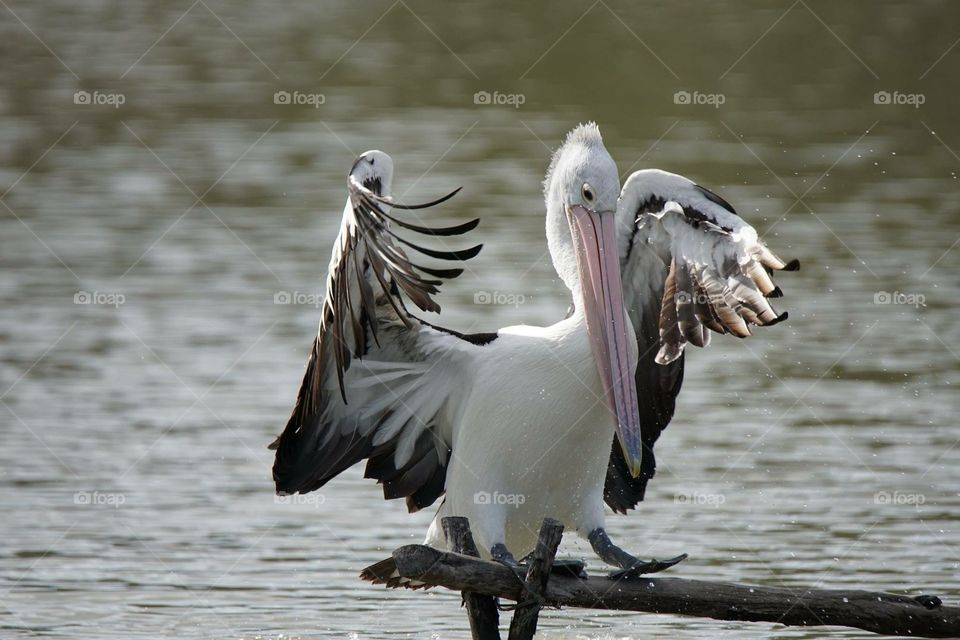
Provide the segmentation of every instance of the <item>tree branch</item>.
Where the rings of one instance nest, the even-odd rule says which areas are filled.
[[[943,606],[938,598],[931,596],[910,597],[862,590],[790,589],[676,578],[644,578],[614,582],[605,577],[577,578],[553,574],[542,594],[544,606],[622,610],[704,617],[722,620],[771,622],[791,626],[810,626],[831,625],[857,628],[881,634],[936,638],[960,637],[960,608]],[[510,569],[500,564],[419,545],[408,545],[393,551],[392,559],[400,576],[458,591],[489,595],[519,602],[529,595]],[[369,580],[380,582],[369,568],[362,575]]]

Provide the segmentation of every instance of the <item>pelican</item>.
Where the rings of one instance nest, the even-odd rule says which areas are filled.
[[[617,169],[594,122],[575,127],[554,154],[543,183],[547,242],[555,269],[571,295],[569,316],[548,327],[513,326],[486,333],[465,334],[425,322],[407,309],[407,300],[423,311],[440,311],[433,297],[442,280],[457,277],[463,268],[442,269],[413,262],[406,249],[451,262],[471,259],[481,248],[436,250],[416,244],[403,235],[417,234],[451,239],[473,230],[479,220],[442,228],[425,226],[405,210],[438,204],[403,206],[390,197],[394,163],[386,153],[371,150],[358,157],[348,176],[349,193],[330,265],[319,328],[290,421],[271,447],[277,450],[272,474],[279,494],[314,491],[359,461],[366,459],[365,475],[381,484],[385,499],[404,498],[411,513],[443,499],[424,543],[443,548],[442,517],[467,516],[481,556],[512,566],[534,548],[540,521],[551,516],[586,540],[602,561],[616,568],[611,577],[631,577],[664,570],[687,557],[642,560],[613,543],[606,531],[604,503],[619,514],[636,507],[655,472],[654,444],[671,419],[682,379],[685,345],[707,346],[712,332],[748,337],[752,326],[770,326],[788,317],[773,310],[768,299],[782,295],[769,274],[799,267],[775,256],[723,198],[681,176],[658,170],[636,171],[620,186]]]

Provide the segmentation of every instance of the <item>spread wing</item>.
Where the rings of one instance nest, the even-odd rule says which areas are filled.
[[[313,342],[296,404],[284,431],[270,447],[277,449],[273,473],[278,494],[302,493],[315,490],[358,461],[368,459],[365,474],[382,484],[385,498],[405,497],[411,512],[430,504],[443,493],[453,428],[450,417],[458,399],[458,386],[465,352],[478,348],[476,339],[421,322],[406,311],[401,294],[421,310],[440,311],[434,298],[442,279],[458,277],[462,268],[433,268],[412,262],[403,246],[439,260],[464,261],[478,254],[481,245],[458,251],[429,249],[396,234],[396,228],[427,236],[458,236],[473,229],[479,220],[447,228],[430,228],[404,220],[398,204],[378,195],[380,178],[361,181],[351,174],[341,228],[333,249],[318,336]]]
[[[750,326],[769,326],[786,319],[787,313],[777,314],[768,301],[783,294],[769,276],[773,270],[796,270],[800,265],[795,261],[784,263],[759,240],[756,230],[739,217],[729,203],[710,191],[681,176],[657,170],[644,170],[632,174],[622,189],[617,211],[624,298],[637,335],[639,355],[636,377],[644,449],[641,473],[636,479],[631,476],[618,444],[614,440],[605,485],[605,501],[615,511],[624,513],[643,499],[646,485],[657,469],[652,447],[672,418],[682,382],[685,345],[708,346],[711,333],[730,333],[742,338],[751,335]]]

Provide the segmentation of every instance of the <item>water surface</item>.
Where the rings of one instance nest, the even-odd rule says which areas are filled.
[[[960,450],[956,423],[960,330],[955,320],[960,228],[958,93],[960,7],[932,2],[767,2],[448,5],[326,2],[71,3],[10,2],[0,19],[0,192],[0,430],[0,635],[6,637],[187,638],[465,637],[467,625],[456,594],[387,592],[357,580],[359,569],[423,535],[432,510],[410,516],[353,469],[296,504],[274,501],[267,445],[287,420],[319,314],[314,306],[273,304],[277,292],[318,296],[344,198],[344,175],[358,152],[380,147],[396,159],[396,191],[414,201],[464,186],[458,198],[428,215],[440,222],[483,217],[475,235],[486,247],[465,275],[444,288],[442,323],[462,331],[554,322],[568,303],[546,253],[539,185],[551,151],[577,121],[596,118],[623,173],[652,165],[688,175],[731,200],[779,254],[802,259],[804,270],[780,277],[791,321],[744,341],[721,337],[709,350],[692,353],[677,415],[658,446],[659,472],[639,512],[609,520],[613,536],[641,555],[691,555],[672,575],[788,587],[868,588],[960,598]],[[543,638],[818,638],[823,631],[570,609],[545,613],[540,625]],[[477,91],[523,95],[520,107],[474,104]],[[523,305],[474,305],[480,291],[522,295]],[[274,104],[277,91],[323,96],[322,106]],[[123,105],[74,103],[76,92],[123,97]],[[877,91],[923,99],[919,107],[874,101]],[[677,91],[710,96],[721,105],[676,103]],[[883,304],[882,292],[904,294],[925,304]],[[570,538],[562,553],[590,558],[589,547]]]

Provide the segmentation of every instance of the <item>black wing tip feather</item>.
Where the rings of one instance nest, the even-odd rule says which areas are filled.
[[[309,464],[309,456],[305,456],[303,451],[290,450],[297,448],[295,443],[293,447],[281,436],[272,471],[276,495],[281,496],[308,493],[322,487],[329,478],[321,479],[316,477],[316,467]]]
[[[732,205],[723,198],[714,192],[698,184],[693,185],[702,195],[715,204],[716,204],[723,208],[730,213],[736,214],[736,212]]]
[[[400,236],[390,228],[390,224],[427,236],[451,236],[464,234],[477,227],[481,219],[477,218],[455,226],[445,227],[431,227],[410,223],[400,219],[381,208],[381,204],[401,209],[421,209],[439,204],[453,197],[460,189],[435,200],[417,205],[400,205],[371,191],[351,177],[350,186],[355,217],[376,276],[385,293],[391,294],[380,272],[382,267],[389,272],[394,283],[398,283],[400,287],[417,307],[424,311],[439,312],[439,307],[431,297],[437,293],[440,281],[423,279],[419,272],[443,278],[452,278],[460,275],[462,270],[427,267],[411,262],[401,250],[387,240],[386,236],[426,256],[446,261],[466,261],[476,256],[482,248],[482,244],[461,250],[440,250],[422,246]]]
[[[411,205],[407,205],[395,202],[388,198],[384,198],[375,194],[375,198],[379,201],[398,209],[409,210],[414,210],[428,208],[442,203],[450,199],[462,190],[463,186],[456,188],[451,192],[441,197],[431,201]]]
[[[800,267],[800,263],[799,259],[794,258],[785,264],[782,270],[785,271],[799,271]]]
[[[383,495],[386,500],[405,498],[408,511],[414,512],[433,503],[444,491],[447,464],[441,461],[437,446],[437,437],[428,429],[422,432],[418,438],[412,456],[399,468],[396,463],[395,452],[396,441],[390,441],[371,452],[364,471],[364,477],[374,479],[382,486]],[[451,451],[447,446],[445,459],[449,460]]]
[[[454,278],[462,274],[463,269],[441,269],[413,263],[394,241],[429,257],[450,261],[466,261],[476,256],[482,248],[482,244],[462,250],[440,250],[422,246],[398,235],[391,227],[391,222],[398,227],[428,236],[446,236],[461,235],[474,229],[481,222],[478,218],[450,227],[429,227],[404,221],[386,211],[387,206],[402,209],[421,209],[445,202],[459,192],[460,188],[440,198],[417,205],[403,205],[381,196],[366,187],[351,176],[349,181],[350,195],[357,227],[356,242],[362,242],[366,252],[365,264],[368,262],[375,277],[400,319],[410,327],[410,322],[398,304],[400,290],[422,311],[439,312],[441,308],[432,297],[439,292],[441,281],[426,279],[423,275],[446,279]],[[357,323],[352,310],[339,308],[351,302],[336,301],[338,317],[352,319],[357,332]],[[349,362],[349,356],[345,353],[337,362],[339,377]],[[361,295],[365,305],[371,304],[372,292],[362,290]],[[334,320],[333,334],[340,333],[339,324]],[[346,396],[341,378],[340,389],[345,403]],[[357,271],[362,281],[365,277],[357,265]],[[376,329],[377,320],[373,318],[370,326]],[[347,252],[343,260],[349,259]],[[338,264],[337,273],[342,270]]]
[[[355,433],[342,434],[318,447],[324,429],[319,415],[312,415],[296,421],[292,419],[287,428],[274,442],[276,453],[272,473],[277,495],[305,494],[321,488],[346,469],[363,460],[367,460],[364,477],[375,479],[382,485],[385,499],[406,498],[408,510],[414,512],[432,504],[445,492],[446,463],[441,461],[436,445],[436,436],[427,429],[419,436],[414,453],[406,463],[398,468],[395,457],[398,437],[379,445],[374,445],[372,437],[357,437]],[[446,452],[449,461],[450,448]]]
[[[473,258],[480,252],[483,246],[483,243],[461,250],[438,250],[429,248],[414,244],[406,240],[400,239],[402,243],[419,252],[427,256],[438,259],[452,261],[465,261]]]
[[[406,229],[429,236],[447,236],[462,235],[471,231],[477,227],[480,222],[480,218],[473,219],[461,224],[447,227],[427,227],[406,222],[386,213],[381,211],[382,215],[389,220]]]
[[[615,513],[624,514],[633,509],[644,499],[648,481],[654,477],[656,469],[656,465],[652,444],[644,445],[640,476],[633,478],[623,457],[621,448],[616,436],[614,436],[604,489],[604,501]]]
[[[464,272],[464,268],[440,269],[416,264],[415,268],[435,277],[443,279],[454,279],[460,276]]]
[[[316,447],[317,438],[320,434],[319,428],[308,428],[305,423],[302,428],[296,429],[288,427],[280,437],[272,471],[277,495],[306,494],[321,488],[342,472],[360,460],[370,455],[372,447],[369,441],[355,438],[350,435],[341,436],[338,440],[321,448]],[[309,421],[317,419],[314,415]]]

